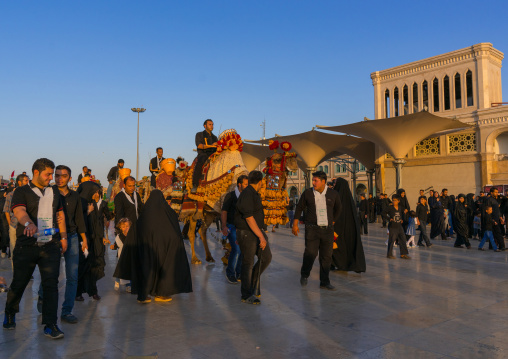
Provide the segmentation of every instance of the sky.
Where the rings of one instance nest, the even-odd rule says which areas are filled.
[[[190,163],[195,156],[193,139],[207,117],[214,120],[216,133],[233,127],[245,139],[257,140],[263,136],[261,124],[266,119],[266,136],[295,134],[311,130],[314,125],[340,125],[374,117],[373,90],[370,73],[488,41],[504,53],[508,53],[506,22],[508,1],[488,1],[488,7],[477,1],[428,1],[424,3],[404,1],[261,1],[220,1],[25,1],[0,1],[0,104],[1,142],[0,176],[9,177],[12,171],[29,173],[36,158],[46,157],[71,167],[75,181],[84,164],[93,169],[93,174],[105,185],[107,172],[122,157],[134,175],[136,166],[137,115],[131,111],[132,106],[148,109],[140,117],[140,176],[149,175],[148,164],[157,147],[164,147],[164,157],[183,156]],[[503,87],[508,89],[508,75],[503,75]]]

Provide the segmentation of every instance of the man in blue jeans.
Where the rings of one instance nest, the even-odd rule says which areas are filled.
[[[236,229],[234,225],[234,219],[236,208],[236,204],[241,192],[248,186],[248,177],[245,175],[240,175],[237,180],[237,186],[234,191],[232,191],[226,195],[222,208],[221,214],[222,230],[223,235],[228,237],[229,242],[231,246],[231,251],[228,258],[228,264],[226,270],[226,277],[229,283],[233,284],[237,284],[240,277],[241,267],[242,262],[241,257],[241,252],[236,237]]]
[[[66,278],[65,297],[62,307],[61,320],[70,323],[76,323],[79,321],[72,313],[77,290],[78,278],[79,252],[79,241],[78,232],[81,237],[83,252],[87,247],[86,227],[82,208],[81,199],[78,193],[68,188],[68,184],[72,178],[70,168],[63,165],[56,166],[55,177],[55,183],[62,197],[63,207],[65,215],[66,226],[68,233],[68,247],[66,252],[64,253]],[[37,305],[37,309],[42,313],[43,293],[42,284],[39,288],[39,297]]]

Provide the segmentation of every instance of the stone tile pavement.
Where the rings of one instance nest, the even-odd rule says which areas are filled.
[[[362,274],[335,272],[331,274],[332,283],[339,288],[336,292],[322,291],[319,286],[317,261],[306,288],[302,289],[299,283],[299,273],[304,245],[302,235],[295,239],[285,227],[269,235],[274,260],[262,278],[262,303],[259,307],[240,303],[240,287],[226,283],[225,269],[220,261],[223,251],[215,239],[208,241],[217,263],[192,266],[194,293],[178,295],[169,303],[137,304],[135,296],[114,290],[112,274],[116,263],[115,252],[108,251],[106,277],[99,281],[99,290],[102,300],[95,302],[89,299],[75,305],[74,313],[81,321],[77,324],[60,324],[66,338],[54,342],[42,335],[41,317],[36,310],[39,275],[27,287],[17,319],[17,328],[13,331],[0,330],[0,358],[126,358],[130,356],[149,356],[163,358],[352,358],[508,358],[508,277],[508,252],[497,253],[453,248],[452,242],[437,240],[431,249],[411,249],[412,261],[386,259],[386,232],[377,224],[370,224],[370,235],[363,237],[368,272]],[[9,259],[0,259],[0,275],[10,280],[12,276]],[[203,245],[198,241],[197,252],[204,259]],[[0,293],[2,317],[6,294]],[[63,270],[59,288],[64,286]],[[60,304],[64,296],[60,290]]]

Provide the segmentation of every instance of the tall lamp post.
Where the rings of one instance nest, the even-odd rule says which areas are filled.
[[[140,112],[144,112],[147,110],[144,108],[131,108],[131,109],[133,112],[137,112],[138,116],[137,129],[137,152],[136,171],[136,181],[138,180],[139,170],[139,116]]]

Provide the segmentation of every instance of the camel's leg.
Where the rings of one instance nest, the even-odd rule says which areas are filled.
[[[205,216],[205,218],[199,230],[200,236],[202,240],[205,249],[206,257],[206,261],[212,263],[216,262],[215,261],[210,252],[207,241],[207,230],[211,222],[208,217],[209,216]]]
[[[200,264],[202,263],[200,259],[196,256],[195,249],[195,237],[196,239],[195,230],[197,222],[197,221],[191,218],[189,221],[189,226],[188,235],[191,246],[191,251],[192,255],[191,262],[193,264]],[[208,250],[207,246],[205,250]]]

